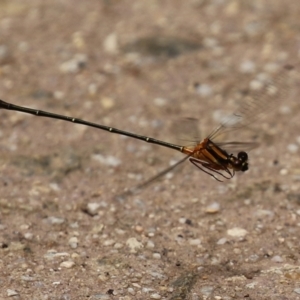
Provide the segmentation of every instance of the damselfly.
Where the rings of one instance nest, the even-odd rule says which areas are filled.
[[[161,176],[165,174],[173,169],[184,161],[188,160],[202,171],[219,181],[223,179],[230,179],[239,171],[245,172],[249,169],[248,160],[248,154],[244,151],[254,146],[254,143],[236,142],[218,143],[214,141],[216,137],[226,132],[244,128],[258,119],[270,109],[270,107],[274,107],[277,101],[282,97],[285,90],[283,81],[286,76],[285,73],[294,69],[290,66],[285,66],[283,70],[272,79],[267,76],[259,76],[252,82],[253,88],[257,90],[253,95],[249,96],[246,95],[239,108],[232,116],[222,123],[208,136],[201,141],[197,141],[194,146],[186,146],[173,144],[153,138],[125,131],[115,128],[91,122],[76,118],[16,105],[0,100],[0,109],[12,110],[43,117],[62,120],[103,130],[108,132],[126,136],[146,142],[169,148],[181,152],[186,155],[183,159],[168,168],[146,182],[146,184]],[[239,150],[234,154],[229,152],[224,149],[229,146]],[[145,184],[137,186],[139,188],[145,185]]]

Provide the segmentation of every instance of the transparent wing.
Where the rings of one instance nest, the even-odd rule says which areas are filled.
[[[179,143],[180,144],[187,146],[196,146],[194,145],[201,141],[201,138],[199,130],[199,120],[196,118],[181,118],[181,119],[174,122],[172,130],[176,139]]]
[[[237,153],[241,151],[246,151],[246,152],[254,149],[258,147],[260,143],[256,142],[244,142],[230,141],[232,142],[214,143],[218,146],[226,151],[230,153]]]
[[[274,74],[262,73],[258,75],[250,82],[248,91],[244,91],[241,96],[239,109],[232,115],[226,118],[221,123],[208,137],[209,139],[214,140],[221,135],[236,130],[247,127],[263,117],[280,104],[286,97],[288,93],[290,80],[295,77],[293,75],[297,73],[295,67],[288,65],[279,68]],[[237,142],[231,142],[235,147],[239,146]]]

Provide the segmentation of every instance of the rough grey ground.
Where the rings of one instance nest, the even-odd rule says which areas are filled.
[[[287,81],[290,87],[267,118],[254,122],[252,132],[241,131],[235,138],[244,142],[250,137],[261,145],[250,152],[250,170],[222,183],[215,181],[187,162],[183,167],[122,201],[115,200],[114,196],[142,182],[182,157],[180,153],[102,131],[56,120],[39,118],[10,111],[1,111],[0,176],[0,299],[27,299],[268,299],[300,299],[299,227],[300,223],[299,84]],[[183,1],[51,0],[0,0],[0,98],[13,103],[72,116],[169,141],[174,137],[173,124],[185,117],[198,118],[203,137],[216,126],[220,116],[234,112],[241,98],[241,91],[247,87],[251,79],[275,66],[287,63],[297,64],[299,57],[300,25],[299,20],[300,6],[297,0],[218,1],[192,0]]]

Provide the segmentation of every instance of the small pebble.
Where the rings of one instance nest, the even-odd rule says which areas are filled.
[[[64,223],[66,221],[64,220],[66,219],[57,217],[51,216],[50,216],[45,220],[52,225],[59,225]]]
[[[224,245],[227,241],[228,240],[224,237],[225,238],[222,238],[217,241],[217,245]]]
[[[157,293],[153,293],[155,294],[151,294],[150,297],[152,299],[161,299],[161,296]]]
[[[187,219],[183,217],[182,216],[179,220],[179,223],[184,224],[186,223]]]
[[[101,205],[100,203],[92,202],[91,202],[87,204],[86,209],[89,215],[90,214],[92,216],[96,215],[97,214],[99,209]]]
[[[21,276],[21,279],[24,281],[29,281],[27,282],[35,281],[35,278],[30,276]]]
[[[279,173],[281,173],[279,174],[284,176],[288,174],[288,170],[286,169],[281,169]]]
[[[56,100],[61,100],[65,97],[65,93],[61,91],[54,91],[53,96]]]
[[[255,63],[253,61],[247,60],[243,62],[242,62],[240,66],[240,72],[246,74],[254,73],[256,68]]]
[[[190,239],[189,242],[190,245],[195,246],[200,245],[201,244],[201,240],[199,239]]]
[[[59,68],[62,73],[76,73],[80,71],[86,65],[87,61],[87,55],[83,54],[76,54],[73,58],[61,64]]]
[[[211,86],[207,84],[197,84],[195,88],[197,94],[201,96],[202,97],[208,97],[212,95],[213,91]]]
[[[248,231],[242,228],[234,227],[236,228],[229,229],[228,228],[227,233],[229,236],[236,237],[242,237],[246,236],[248,232],[246,232]]]
[[[280,256],[277,255],[273,256],[271,260],[274,262],[279,263],[283,262],[283,258]]]
[[[111,298],[111,296],[106,294],[96,294],[91,298],[95,299],[104,300],[110,300]],[[130,299],[132,298],[127,298]],[[125,300],[125,296],[124,299]],[[114,293],[113,294],[114,296]]]
[[[78,245],[78,238],[76,237],[71,237],[69,240],[69,245],[72,249],[76,249]]]
[[[116,243],[115,242],[115,241],[111,239],[109,240],[107,240],[103,242],[103,245],[106,246],[110,246]]]
[[[27,224],[22,224],[20,227],[21,230],[28,230],[29,229],[29,225]]]
[[[201,294],[202,294],[207,297],[211,295],[214,289],[212,286],[205,286],[200,289]]]
[[[300,288],[295,288],[294,291],[295,293],[300,294]]]
[[[73,268],[71,267],[75,266],[75,262],[71,261],[65,261],[61,263],[60,266],[60,267],[65,268]]]
[[[98,89],[98,88],[97,84],[93,83],[91,83],[90,85],[89,83],[87,90],[88,90],[88,94],[91,96],[93,96],[97,95]]]
[[[132,288],[128,288],[128,293],[132,294],[130,295],[135,295],[136,293],[134,289]]]
[[[285,105],[283,107],[282,105],[279,109],[279,112],[282,114],[287,115],[291,113],[292,111],[290,107]]]
[[[129,247],[131,252],[134,253],[136,252],[136,250],[143,248],[143,244],[136,239],[137,238],[131,237],[133,238],[129,238],[126,242],[126,245]]]
[[[117,54],[119,50],[118,39],[117,34],[115,33],[111,33],[105,38],[103,44],[103,48],[106,53],[113,54]]]
[[[33,234],[31,232],[28,232],[24,233],[24,238],[27,240],[32,240],[33,238]]]
[[[98,279],[104,282],[108,280],[110,278],[108,274],[106,273],[104,274],[100,274],[98,277]]]
[[[155,246],[154,242],[150,240],[149,240],[146,245],[146,248],[151,249],[153,249]]]
[[[259,255],[255,254],[254,254],[250,255],[250,256],[247,260],[247,261],[252,262],[257,262],[259,259],[260,258]]]
[[[153,253],[152,257],[153,255],[153,258],[157,259],[161,259],[161,254],[159,253]]]
[[[79,49],[83,49],[84,48],[86,44],[84,40],[84,38],[82,32],[78,31],[76,32],[74,32],[72,36],[72,42],[75,47]]]
[[[287,146],[287,150],[291,153],[293,153],[293,154],[298,152],[299,148],[299,146],[295,144],[290,144]]]
[[[20,294],[17,292],[17,291],[9,289],[7,289],[7,296],[10,297],[16,296]]]
[[[216,202],[214,202],[212,203],[206,207],[205,212],[211,214],[212,214],[216,213],[220,211],[220,204]]]
[[[208,48],[213,48],[217,46],[218,46],[219,43],[217,39],[209,37],[207,37],[202,40],[204,41],[202,41],[204,46]]]
[[[92,158],[97,161],[101,163],[102,164],[107,165],[113,167],[118,167],[121,163],[121,161],[117,158],[111,155],[107,156],[106,157],[100,154],[96,154],[92,155]]]
[[[58,252],[54,249],[49,249],[51,250],[48,250],[46,254],[44,256],[45,259],[47,259],[51,260],[55,258],[56,257],[70,256],[70,254],[65,252]]]
[[[246,287],[250,289],[254,289],[257,285],[259,283],[255,282],[252,282],[246,285]]]
[[[135,231],[139,233],[143,232],[144,230],[144,228],[142,226],[138,225],[135,227]]]
[[[249,87],[251,90],[258,91],[262,89],[264,85],[263,84],[261,81],[255,79],[253,80],[249,83]]]
[[[163,98],[155,98],[154,100],[154,104],[159,107],[165,106],[167,104],[168,100]]]
[[[254,214],[258,217],[262,218],[267,217],[271,217],[271,219],[274,215],[274,212],[270,210],[267,210],[261,209],[259,210]]]
[[[121,243],[115,243],[114,246],[115,249],[120,249],[124,247],[125,246]]]
[[[114,99],[113,99],[109,97],[104,97],[102,98],[101,99],[101,104],[104,109],[110,109],[114,107],[115,106],[115,102]]]

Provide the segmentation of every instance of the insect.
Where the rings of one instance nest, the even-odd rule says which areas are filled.
[[[126,136],[146,142],[169,148],[181,152],[186,155],[185,157],[170,167],[161,172],[146,182],[136,187],[139,188],[153,181],[157,178],[165,174],[173,169],[184,161],[188,160],[199,169],[218,181],[222,181],[222,179],[230,179],[239,171],[244,172],[249,169],[248,160],[248,155],[245,150],[256,146],[255,143],[232,142],[222,143],[217,143],[214,141],[216,137],[228,131],[240,129],[247,126],[252,123],[262,115],[267,112],[270,107],[274,107],[276,103],[276,99],[279,99],[282,95],[281,87],[284,76],[279,72],[280,76],[276,75],[274,79],[264,78],[256,81],[258,92],[248,97],[246,96],[239,110],[230,118],[223,122],[208,136],[201,141],[197,141],[194,146],[183,146],[170,143],[153,138],[125,131],[115,128],[91,122],[76,118],[16,105],[0,100],[0,109],[11,110],[31,114],[36,116],[62,120],[103,130],[108,132]],[[236,155],[225,150],[225,145],[239,150]],[[294,68],[285,65],[284,71],[289,71]]]

